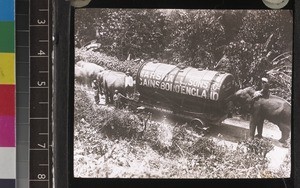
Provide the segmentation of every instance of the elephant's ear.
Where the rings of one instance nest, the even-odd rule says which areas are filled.
[[[246,88],[242,91],[245,91],[243,93],[243,97],[246,101],[248,103],[252,101],[255,91],[252,87],[247,87],[249,88]]]
[[[252,99],[254,97],[255,89],[251,88],[253,87],[248,87],[247,89],[247,93],[251,98]]]
[[[246,101],[247,103],[252,101],[253,97],[253,96],[248,93],[244,96],[246,97]]]

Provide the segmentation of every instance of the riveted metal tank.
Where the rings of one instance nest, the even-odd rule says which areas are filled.
[[[154,104],[157,103],[164,104],[177,111],[186,110],[194,112],[212,114],[217,114],[219,113],[224,114],[228,109],[228,103],[235,91],[235,87],[234,78],[231,74],[217,71],[199,69],[190,67],[181,68],[174,65],[153,62],[149,62],[142,65],[138,70],[136,82],[138,91],[141,95],[141,100],[146,100]]]

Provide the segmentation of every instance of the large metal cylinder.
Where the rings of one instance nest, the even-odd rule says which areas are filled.
[[[192,110],[199,111],[208,112],[216,110],[219,111],[225,110],[225,104],[234,93],[235,91],[234,82],[234,78],[231,74],[208,70],[203,70],[190,67],[181,68],[174,65],[160,63],[148,62],[141,66],[137,74],[137,88],[141,95],[146,98],[151,99],[154,101],[158,101],[171,104],[175,108],[179,107],[188,108]]]

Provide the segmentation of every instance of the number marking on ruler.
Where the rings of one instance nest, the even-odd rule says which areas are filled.
[[[51,156],[52,156],[50,145],[51,143],[51,103],[50,99],[51,93],[51,76],[50,51],[51,39],[50,41],[51,33],[51,19],[50,10],[51,0],[30,0],[29,3],[30,10],[29,27],[30,44],[29,48],[30,68],[30,84],[29,88],[30,104],[30,113],[29,117],[30,123],[30,146],[29,150],[30,164],[29,170],[30,174],[29,181],[29,187],[33,187],[42,186],[46,188],[51,188],[52,170]],[[47,70],[46,67],[46,62],[47,64]]]

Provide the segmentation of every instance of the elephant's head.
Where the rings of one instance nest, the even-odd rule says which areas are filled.
[[[252,99],[255,92],[254,88],[250,87],[246,87],[248,88],[241,89],[237,91],[234,95],[234,103],[238,103],[243,104],[250,102],[251,102]]]
[[[237,91],[234,95],[233,100],[234,105],[238,107],[240,107],[240,113],[242,113],[242,114],[249,111],[250,107],[251,107],[251,103],[255,89],[251,87],[246,87],[248,88],[241,89]]]

